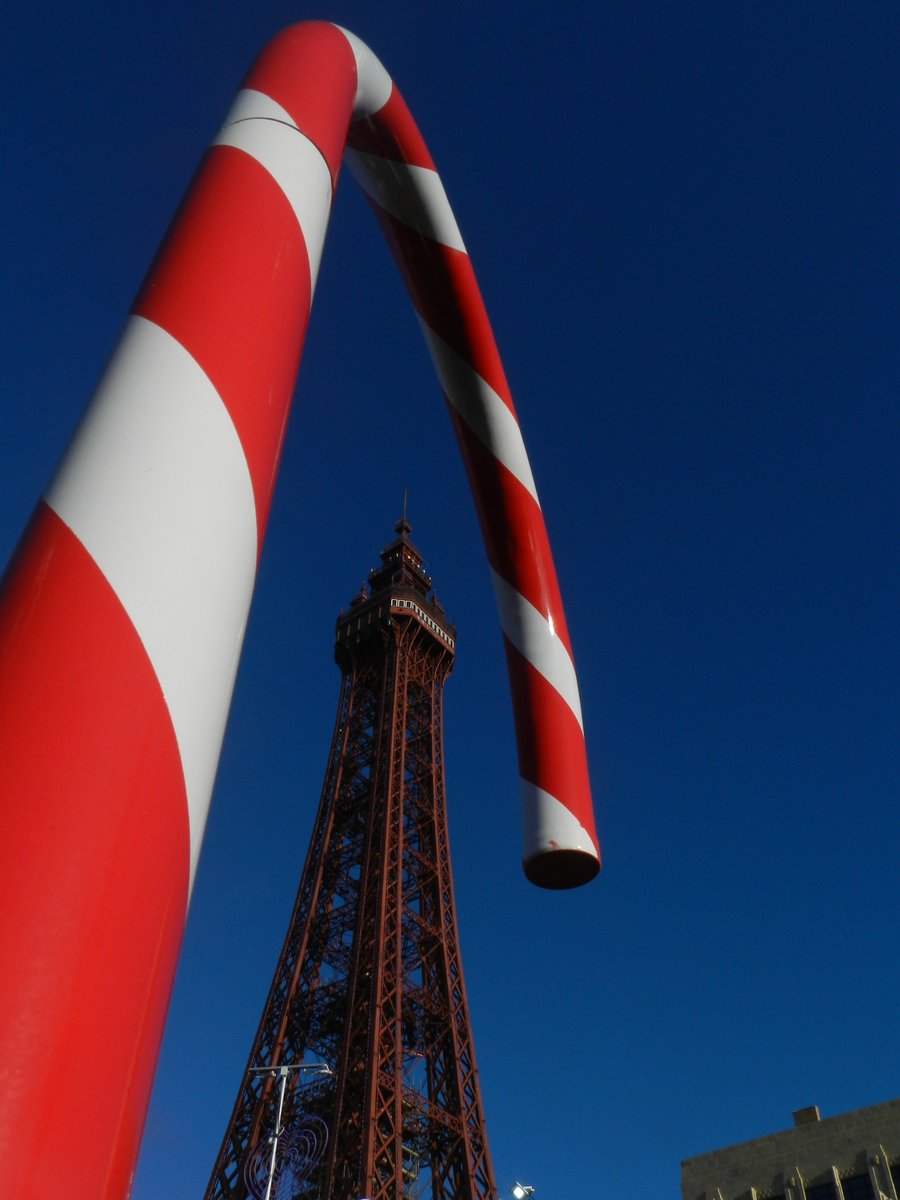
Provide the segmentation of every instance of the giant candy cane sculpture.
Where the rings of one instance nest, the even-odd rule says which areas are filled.
[[[121,1198],[129,1189],[229,703],[291,395],[340,161],[344,154],[372,204],[407,284],[447,399],[479,514],[503,627],[516,720],[525,822],[525,871],[545,887],[571,887],[592,878],[598,866],[577,687],[566,626],[536,490],[497,351],[457,225],[421,135],[381,64],[357,39],[332,25],[310,23],[287,29],[262,52],[206,157],[155,262],[85,420],[16,553],[0,603],[0,1151],[6,1195],[21,1197]]]

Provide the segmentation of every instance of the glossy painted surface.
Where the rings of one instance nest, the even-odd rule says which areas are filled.
[[[57,1196],[63,1172],[69,1194],[113,1199],[128,1193],[181,939],[188,891],[189,859],[188,817],[181,762],[172,723],[152,665],[116,594],[83,547],[55,513],[40,504],[0,601],[0,742],[3,746],[0,818],[0,979],[0,1158],[9,1195],[37,1198]]]
[[[191,826],[191,874],[193,878],[216,769],[255,574],[257,543],[256,517],[247,464],[231,419],[209,379],[180,342],[156,323],[133,316],[76,439],[47,496],[47,502],[100,571],[126,613],[156,675],[178,742]]]
[[[351,126],[347,163],[366,193],[403,276],[443,388],[478,511],[506,644],[519,753],[526,875],[535,883],[554,888],[577,886],[596,875],[599,858],[588,779],[580,704],[567,628],[539,501],[510,392],[471,264],[438,174],[411,116],[396,88],[383,110]]]
[[[440,180],[407,108],[372,52],[334,26],[314,22],[284,31],[260,55],[176,216],[94,400],[7,577],[0,618],[0,757],[0,888],[0,965],[6,993],[0,1015],[0,1131],[22,1180],[6,1182],[16,1195],[56,1196],[58,1163],[79,1160],[76,1200],[123,1196],[128,1189],[206,817],[337,174],[345,144],[400,266],[441,378],[479,512],[506,641],[523,783],[526,872],[545,887],[576,886],[598,870],[578,695],[566,625],[539,503],[512,402],[469,259]]]

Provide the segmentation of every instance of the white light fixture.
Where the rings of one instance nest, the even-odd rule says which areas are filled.
[[[333,1076],[333,1072],[328,1064],[319,1062],[295,1064],[274,1064],[267,1066],[248,1068],[247,1073],[253,1075],[267,1075],[280,1079],[277,1113],[273,1134],[270,1139],[272,1146],[265,1200],[271,1200],[279,1139],[284,1132],[281,1122],[284,1103],[285,1092],[288,1076],[292,1070],[298,1073],[306,1071],[313,1074]]]
[[[534,1187],[520,1184],[516,1182],[511,1190],[511,1192],[515,1200],[527,1200],[528,1197],[532,1196],[535,1190]]]

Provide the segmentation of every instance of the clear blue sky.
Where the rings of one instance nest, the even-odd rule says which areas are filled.
[[[605,866],[597,881],[576,894],[538,893],[520,875],[515,759],[500,639],[472,508],[437,386],[393,266],[349,174],[339,190],[135,1191],[135,1200],[199,1197],[221,1137],[283,935],[321,784],[340,678],[331,658],[334,617],[375,561],[409,488],[410,515],[443,603],[459,627],[458,660],[445,697],[450,818],[464,961],[495,1168],[502,1191],[519,1177],[542,1199],[678,1196],[679,1159],[789,1125],[791,1109],[817,1102],[827,1115],[900,1095],[895,1010],[900,978],[897,884],[900,680],[897,454],[900,448],[897,187],[900,8],[896,3],[620,1],[591,6],[406,3],[309,7],[277,1],[106,5],[19,5],[4,29],[2,157],[0,551],[7,556],[89,396],[168,221],[252,56],[279,27],[308,16],[335,19],[368,40],[400,84],[431,145],[481,281],[521,415],[558,562],[580,673]]]

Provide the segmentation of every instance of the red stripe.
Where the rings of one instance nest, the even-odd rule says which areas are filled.
[[[592,808],[584,736],[569,706],[547,680],[504,638],[511,685],[517,738],[520,775],[552,795],[571,812],[589,835],[595,850],[599,852]]]
[[[466,469],[489,562],[496,572],[519,592],[545,617],[552,619],[555,632],[572,657],[571,643],[557,577],[542,512],[534,497],[503,464],[499,462],[476,436],[448,401],[448,407]]]
[[[305,22],[287,28],[270,42],[256,60],[245,78],[243,86],[261,91],[282,105],[290,114],[299,128],[319,149],[327,161],[335,186],[342,157],[357,86],[356,61],[346,37],[332,25],[324,22]]]
[[[269,173],[249,155],[232,147],[216,146],[209,151],[136,301],[134,311],[166,329],[192,355],[210,379],[232,418],[247,460],[256,502],[259,549],[262,543],[310,307],[311,293],[308,253],[292,207]]]
[[[347,144],[354,149],[366,154],[377,154],[393,160],[435,170],[435,165],[424,140],[401,94],[394,84],[390,99],[376,114],[352,123],[348,134]]]
[[[186,911],[189,867],[189,828],[180,756],[161,690],[140,641],[114,593],[71,531],[42,503],[6,576],[0,607],[0,840],[0,980],[0,1155],[7,1194],[41,1200],[59,1197],[61,1179],[73,1200],[100,1200],[127,1195],[146,1111]]]
[[[515,416],[515,409],[493,334],[469,257],[465,252],[445,246],[412,229],[388,214],[375,202],[369,199],[417,311],[429,327],[477,372],[501,398]]]

